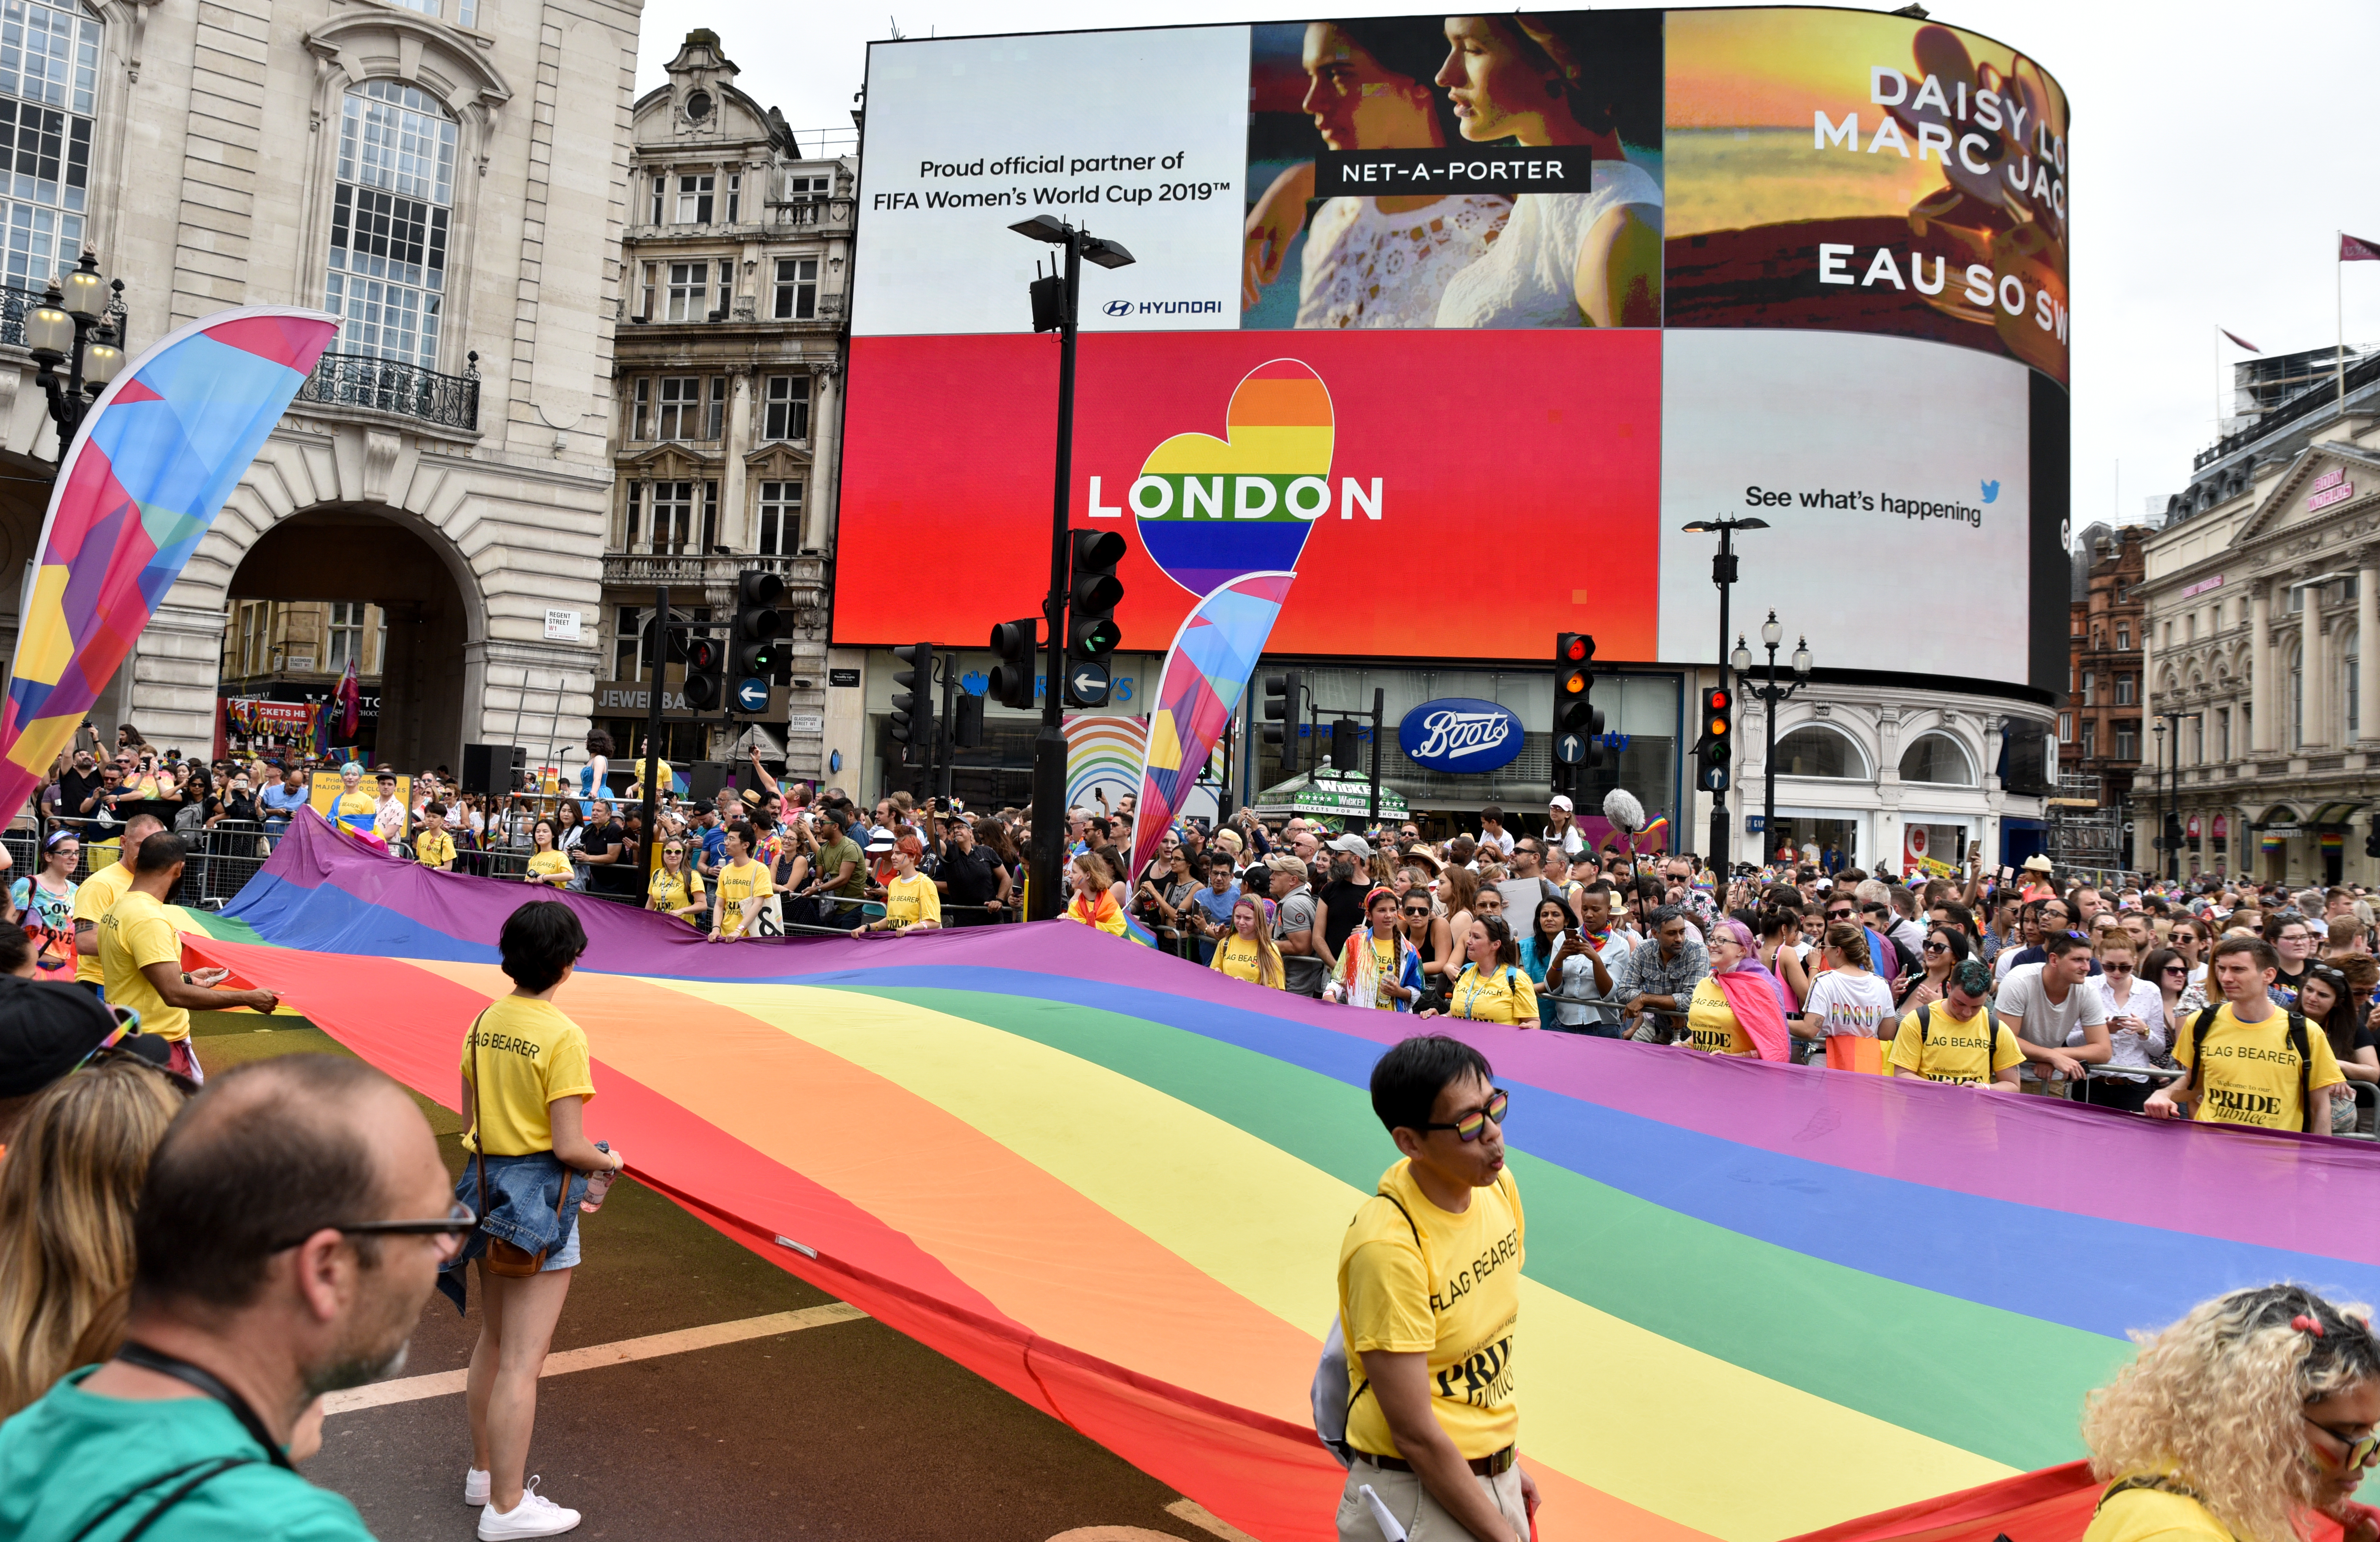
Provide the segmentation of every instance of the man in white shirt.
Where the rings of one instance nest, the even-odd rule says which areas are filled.
[[[2070,1098],[2073,1086],[2083,1079],[2087,1063],[2107,1063],[2111,1055],[2107,997],[2086,984],[2093,961],[2088,942],[2062,930],[2045,936],[2042,944],[2047,962],[2014,966],[1999,990],[1997,1004],[2000,1017],[2016,1037],[2027,1061],[2021,1071],[2023,1092]],[[2070,1049],[2067,1038],[2079,1026],[2083,1040]]]
[[[404,839],[408,821],[407,806],[398,794],[398,779],[394,771],[382,771],[377,776],[378,800],[374,819],[374,833],[383,844],[392,847]]]

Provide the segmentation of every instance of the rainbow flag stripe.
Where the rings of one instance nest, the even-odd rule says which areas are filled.
[[[599,1062],[591,1125],[632,1153],[636,1173],[747,1246],[981,1373],[1267,1542],[1325,1542],[1342,1475],[1310,1431],[1306,1386],[1333,1305],[1335,1250],[1349,1216],[1395,1155],[1367,1107],[1368,1068],[1413,1020],[1284,998],[1064,923],[877,940],[709,945],[665,918],[573,895],[592,943],[560,1004],[587,1027]],[[2287,1277],[2360,1300],[2380,1300],[2380,1236],[2341,1222],[2380,1174],[2380,1151],[2352,1141],[2155,1124],[2040,1099],[1468,1025],[1514,1097],[1508,1137],[1531,1221],[1519,1360],[1524,1452],[1545,1494],[1540,1537],[1767,1542],[1905,1505],[1994,1521],[2021,1504],[2071,1516],[2076,1474],[2025,1474],[2075,1458],[2082,1398],[2129,1354],[2125,1330],[2165,1323],[2216,1292]],[[189,953],[274,988],[329,1033],[431,1098],[453,1099],[457,1045],[474,1013],[505,989],[492,942],[522,886],[429,871],[338,841],[310,813],[225,917],[190,917]],[[1900,1536],[1888,1517],[1839,1535]]]

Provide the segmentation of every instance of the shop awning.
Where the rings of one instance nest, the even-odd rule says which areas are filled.
[[[1339,819],[1369,817],[1370,784],[1364,777],[1330,778],[1318,782],[1310,775],[1300,775],[1262,792],[1253,803],[1253,811],[1259,817],[1307,816]],[[1384,783],[1379,788],[1379,812],[1383,819],[1402,820],[1410,811],[1406,797],[1393,786]]]
[[[2263,816],[2252,822],[2252,828],[2262,830],[2278,827],[2296,828],[2301,822],[2296,810],[2289,806],[2277,805],[2267,809]]]
[[[2325,804],[2306,822],[2316,827],[2342,827],[2350,823],[2354,815],[2362,811],[2363,805],[2358,802],[2337,801]]]

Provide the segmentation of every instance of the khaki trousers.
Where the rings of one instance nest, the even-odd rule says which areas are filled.
[[[1410,1542],[1473,1542],[1472,1537],[1428,1492],[1418,1475],[1382,1469],[1359,1452],[1346,1479],[1336,1517],[1339,1542],[1383,1542],[1383,1536],[1370,1509],[1361,1499],[1360,1489],[1368,1485],[1405,1531]],[[1511,1524],[1513,1542],[1527,1542],[1530,1533],[1523,1495],[1520,1467],[1516,1464],[1496,1477],[1472,1477]],[[1479,1542],[1505,1542],[1504,1538],[1488,1538]]]

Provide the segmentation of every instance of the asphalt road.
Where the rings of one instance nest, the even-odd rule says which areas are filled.
[[[587,1516],[574,1536],[639,1539],[962,1538],[981,1542],[1128,1542],[1135,1538],[1241,1536],[1147,1475],[962,1367],[872,1320],[859,1317],[562,1374],[541,1380],[530,1471],[543,1475],[542,1492]],[[552,1347],[556,1354],[820,1306],[834,1299],[732,1243],[658,1195],[625,1181],[588,1225],[585,1252]],[[382,1542],[459,1542],[473,1536],[478,1512],[460,1499],[470,1448],[459,1390],[333,1415],[305,1475],[350,1498]],[[211,1074],[241,1061],[284,1052],[347,1052],[311,1026],[258,1030],[252,1014],[200,1014],[197,1051]],[[465,1368],[477,1333],[475,1290],[470,1318],[435,1293],[425,1308],[404,1378]],[[421,1099],[453,1171],[462,1168],[458,1119]]]

